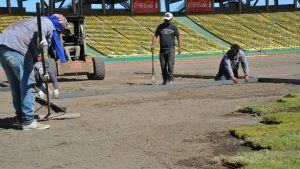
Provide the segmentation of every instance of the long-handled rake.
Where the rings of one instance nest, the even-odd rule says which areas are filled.
[[[76,118],[80,117],[80,113],[67,113],[67,111],[65,107],[59,106],[51,102],[50,101],[49,90],[48,86],[48,82],[46,80],[45,84],[47,99],[45,100],[41,98],[37,97],[36,97],[35,101],[41,105],[41,106],[37,111],[41,108],[45,106],[47,106],[47,110],[48,110],[46,115],[36,115],[35,119],[42,120],[59,119]],[[36,3],[37,18],[38,28],[38,32],[39,42],[41,42],[43,37],[42,36],[41,17],[41,11],[40,4],[38,3]],[[46,67],[45,63],[44,52],[42,48],[41,54],[43,70],[43,75],[46,75]],[[55,113],[56,114],[51,114],[51,108]]]
[[[154,63],[154,51],[151,47],[152,61],[152,72],[151,81],[153,85],[157,85],[157,82],[155,76]]]

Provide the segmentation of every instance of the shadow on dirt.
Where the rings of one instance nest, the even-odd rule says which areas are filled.
[[[16,122],[16,118],[12,117],[8,117],[6,118],[0,118],[0,130],[10,130],[8,129],[18,130]]]
[[[58,78],[58,82],[73,82],[86,81],[90,81],[88,79],[84,79],[70,78]]]

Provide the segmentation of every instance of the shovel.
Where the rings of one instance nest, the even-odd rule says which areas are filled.
[[[151,82],[153,85],[157,85],[156,78],[155,79],[154,65],[154,51],[151,47],[152,61],[152,71]]]

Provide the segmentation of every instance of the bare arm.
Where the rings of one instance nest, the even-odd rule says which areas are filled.
[[[178,47],[178,54],[182,54],[181,53],[182,42],[181,44],[182,40],[180,34],[178,37],[177,35]]]
[[[152,41],[151,50],[155,51],[154,50],[157,40],[157,36],[154,34],[152,38]]]

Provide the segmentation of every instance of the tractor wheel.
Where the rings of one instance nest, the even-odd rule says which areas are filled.
[[[56,77],[57,75],[57,68],[56,61],[52,58],[47,58],[46,60],[49,64],[49,70],[53,72],[55,75]]]
[[[105,77],[105,65],[103,59],[99,57],[95,57],[91,59],[93,60],[93,66],[94,72],[93,74],[89,74],[87,75],[88,79],[95,80],[103,80]]]

